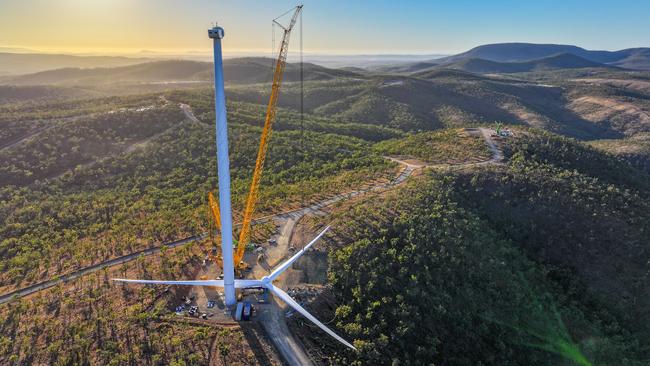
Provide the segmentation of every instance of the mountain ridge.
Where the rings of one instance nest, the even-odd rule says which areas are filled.
[[[142,57],[135,58],[120,56],[84,56],[61,54],[48,54],[38,53],[16,52],[16,49],[5,48],[0,50],[0,75],[19,75],[39,72],[54,69],[80,67],[78,68],[99,67],[115,67],[133,65],[141,63],[153,61],[155,59]]]
[[[102,82],[106,83],[125,82],[162,82],[167,81],[208,82],[212,80],[213,64],[208,62],[184,60],[161,60],[120,67],[106,68],[65,68],[50,70],[29,74],[3,78],[0,83],[8,85],[78,85]],[[265,58],[246,57],[242,58],[225,59],[224,64],[224,73],[226,81],[238,83],[248,83],[271,82],[273,60]],[[305,80],[325,80],[337,77],[361,77],[361,75],[351,71],[326,68],[315,64],[304,63]],[[299,80],[299,68],[297,64],[287,64],[285,71],[285,81],[294,81]]]
[[[601,68],[618,69],[618,67],[606,64],[595,62],[570,53],[562,53],[547,57],[523,62],[500,62],[488,60],[480,58],[470,58],[451,63],[434,66],[434,68],[443,68],[456,69],[474,73],[513,73],[567,69],[586,68]]]
[[[432,63],[439,65],[450,64],[473,58],[483,59],[488,61],[505,63],[526,62],[538,60],[561,54],[571,54],[589,61],[632,70],[650,70],[650,48],[645,47],[631,48],[615,51],[589,50],[573,45],[524,43],[498,43],[478,46],[465,52],[442,58],[419,62],[423,66]],[[391,71],[404,72],[418,72],[423,70],[427,67],[418,67],[418,62],[407,65],[402,65],[400,69]]]

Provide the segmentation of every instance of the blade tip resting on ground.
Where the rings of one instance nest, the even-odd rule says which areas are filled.
[[[352,344],[348,342],[333,331],[321,322],[315,317],[311,314],[299,304],[285,292],[277,287],[276,287],[271,284],[267,284],[266,287],[275,295],[282,299],[285,303],[304,316],[309,320],[338,341],[348,347],[356,351],[357,350]]]

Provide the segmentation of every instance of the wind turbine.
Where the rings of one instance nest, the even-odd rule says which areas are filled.
[[[250,288],[265,288],[279,298],[288,305],[304,316],[334,338],[349,348],[356,350],[355,347],[326,326],[301,306],[283,290],[273,285],[273,282],[330,229],[329,225],[322,231],[310,242],[290,258],[275,269],[268,275],[259,280],[252,279],[234,279],[234,287],[239,289]],[[178,281],[152,280],[120,279],[114,278],[113,281],[132,283],[149,284],[174,285],[203,286],[208,286],[224,288],[224,280],[200,280]]]
[[[215,96],[216,127],[219,197],[222,238],[222,251],[224,280],[200,280],[178,281],[150,280],[124,279],[112,279],[113,281],[133,283],[173,285],[204,286],[220,287],[224,289],[226,307],[231,307],[236,304],[235,289],[254,288],[265,288],[315,324],[331,336],[348,347],[357,350],[354,346],[331,330],[303,308],[283,290],[273,285],[273,281],[285,271],[331,228],[328,226],[303,248],[261,280],[239,279],[234,279],[234,271],[232,239],[232,220],[230,190],[230,180],[228,146],[227,117],[226,110],[221,46],[221,40],[224,36],[223,28],[216,26],[208,31],[208,36],[214,40]]]

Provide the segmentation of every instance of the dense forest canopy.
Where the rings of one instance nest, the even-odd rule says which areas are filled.
[[[337,325],[350,336],[361,350],[359,354],[341,353],[339,363],[348,364],[513,364],[647,365],[650,328],[638,319],[647,319],[650,306],[647,299],[650,283],[647,273],[650,212],[646,174],[573,141],[538,131],[522,131],[519,138],[505,145],[511,161],[502,168],[484,168],[444,173],[433,171],[382,201],[370,200],[340,217],[336,238],[344,244],[331,257],[330,279],[340,304],[336,312]],[[600,169],[611,161],[608,170]]]
[[[0,151],[0,160],[7,162],[0,172],[2,183],[0,211],[6,222],[0,230],[1,278],[3,285],[23,283],[71,270],[85,264],[125,253],[157,243],[201,232],[205,220],[203,207],[208,190],[216,188],[216,172],[214,130],[209,123],[197,123],[188,121],[176,105],[155,106],[159,101],[154,95],[151,107],[105,114],[56,125],[17,147]],[[392,165],[373,152],[368,142],[357,137],[333,134],[325,121],[307,116],[306,123],[324,126],[316,131],[301,129],[295,113],[281,113],[265,169],[258,213],[276,210],[314,195],[340,191],[366,180],[381,176]],[[235,209],[241,209],[249,186],[260,133],[257,106],[241,104],[229,105],[235,112],[230,116],[231,133],[232,189]],[[197,115],[210,114],[197,103]],[[50,258],[59,258],[50,264]]]

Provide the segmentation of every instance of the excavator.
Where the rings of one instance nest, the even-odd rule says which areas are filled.
[[[256,205],[265,161],[267,156],[268,148],[277,111],[277,105],[288,53],[290,34],[295,25],[302,10],[303,5],[299,5],[273,20],[273,24],[280,27],[283,31],[282,39],[278,56],[274,64],[272,88],[266,111],[266,115],[259,146],[255,167],[243,215],[241,228],[234,256],[235,269],[240,274],[247,269],[247,265],[243,260],[246,247],[250,240],[252,220]],[[220,213],[218,203],[212,192],[208,192],[208,211],[220,232]],[[221,259],[215,246],[210,252],[207,257],[220,265]],[[283,26],[278,20],[293,10],[294,12],[287,27]]]

